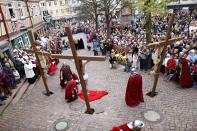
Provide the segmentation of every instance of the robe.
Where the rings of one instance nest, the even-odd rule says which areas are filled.
[[[179,83],[182,87],[187,88],[189,88],[193,86],[192,75],[191,77],[190,70],[188,64],[188,60],[184,58],[181,58],[180,61],[182,65],[181,75],[180,76]]]
[[[132,107],[136,106],[140,104],[140,102],[144,102],[143,94],[142,89],[142,76],[139,74],[131,74],[130,78],[129,78],[126,91],[125,100],[127,105]]]
[[[138,55],[134,54],[133,56],[133,60],[131,61],[133,61],[132,66],[134,68],[139,69],[139,64],[140,66],[138,59]]]
[[[10,84],[10,80],[11,81],[9,77],[10,76],[8,76],[2,71],[0,71],[0,95],[3,91],[5,94],[9,94],[10,92],[10,87],[9,89]]]
[[[130,129],[127,125],[127,123],[118,127],[114,127],[109,131],[132,131],[132,129]]]
[[[55,73],[56,69],[55,64],[54,66],[52,58],[49,57],[50,67],[47,73],[48,74]]]
[[[78,80],[79,79],[77,75],[78,74],[76,74],[73,72],[72,71],[68,72],[67,72],[62,69],[60,71],[60,84],[62,88],[65,88],[65,84],[66,86],[65,82],[68,81],[73,80],[71,79],[75,80]],[[68,73],[69,73],[69,74],[68,75]]]
[[[17,84],[12,70],[10,70],[12,69],[6,66],[2,68],[4,69],[3,70],[5,74],[9,77],[10,81],[9,83],[11,87],[14,87],[12,88],[16,87],[16,83]]]
[[[65,92],[65,100],[67,100],[67,102],[71,102],[77,99],[78,97],[78,89],[77,84],[75,80],[70,80],[72,81],[68,81],[67,85],[66,83]]]
[[[173,74],[174,74],[174,72],[176,69],[176,63],[175,59],[170,58],[170,59],[167,60],[166,64],[165,73],[166,75]]]

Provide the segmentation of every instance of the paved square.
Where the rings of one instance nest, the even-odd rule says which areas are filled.
[[[109,131],[112,126],[123,124],[132,120],[137,119],[141,120],[145,122],[145,127],[142,131],[197,131],[197,89],[192,88],[188,89],[181,89],[178,84],[171,82],[167,82],[163,81],[163,77],[160,77],[157,90],[159,93],[156,97],[152,98],[144,95],[151,90],[153,83],[153,77],[142,72],[143,78],[143,89],[145,102],[134,108],[128,107],[124,100],[127,82],[129,77],[129,73],[124,73],[121,65],[116,69],[110,70],[108,60],[104,62],[91,62],[87,64],[86,70],[89,76],[88,89],[107,90],[110,94],[97,101],[91,102],[91,106],[96,109],[105,111],[102,113],[90,115],[84,113],[85,109],[85,103],[80,98],[72,103],[67,103],[64,99],[64,91],[59,84],[59,71],[54,75],[48,78],[49,89],[55,93],[49,97],[41,94],[45,90],[41,78],[33,89],[28,90],[22,99],[17,103],[9,106],[8,108],[0,118],[0,131],[52,131],[54,124],[58,119],[64,119],[68,124],[68,131]],[[163,115],[163,118],[161,122],[157,123],[146,121],[144,117],[144,111],[151,110],[157,111]],[[79,50],[77,54],[86,55],[93,55],[93,53],[86,50]],[[66,62],[75,70],[75,66],[72,62],[67,60]],[[84,34],[80,34],[74,37],[79,38],[83,37],[86,42]],[[71,53],[68,49],[64,54],[69,54]],[[61,63],[59,67],[60,70]]]

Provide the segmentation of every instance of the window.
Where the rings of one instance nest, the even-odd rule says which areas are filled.
[[[23,10],[24,9],[20,8],[19,9],[20,16],[25,16],[23,14]]]
[[[60,1],[60,5],[63,5],[62,1]]]
[[[40,15],[40,13],[36,6],[32,6],[34,7],[31,7],[31,13],[33,17],[36,16]]]
[[[23,8],[21,4],[22,3],[18,3],[18,8],[20,17],[24,16],[23,12]]]
[[[56,13],[58,13],[58,10],[56,10]]]
[[[51,14],[53,14],[53,11],[51,11]]]
[[[41,6],[45,6],[46,4],[45,3],[41,3]]]
[[[49,2],[49,6],[51,6],[51,2]]]
[[[54,1],[54,5],[57,5],[57,3],[58,2]]]
[[[15,18],[14,8],[13,10],[13,8],[9,8],[9,11],[11,18]]]
[[[64,13],[64,9],[61,9],[61,12]]]
[[[19,47],[23,47],[23,41],[22,37],[17,37],[19,38],[15,39],[15,43],[16,47],[21,48]]]
[[[24,42],[25,46],[30,46],[30,43],[29,38],[27,34],[24,34],[23,37]]]

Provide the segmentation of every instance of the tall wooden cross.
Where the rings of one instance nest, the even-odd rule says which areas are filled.
[[[175,14],[173,13],[170,19],[168,24],[167,35],[165,41],[158,42],[149,44],[145,47],[150,48],[155,48],[155,46],[160,47],[158,48],[163,48],[161,52],[160,53],[160,59],[155,72],[154,77],[154,82],[153,87],[151,92],[147,93],[148,96],[153,97],[158,94],[157,93],[156,91],[155,93],[157,85],[159,76],[160,75],[160,71],[162,66],[163,60],[166,54],[167,50],[167,46],[172,43],[176,41],[182,40],[184,38],[182,37],[174,38],[170,39],[171,35],[173,22],[174,20]]]
[[[30,53],[34,53],[36,57],[38,63],[39,69],[40,69],[43,81],[46,91],[46,95],[48,95],[48,96],[52,94],[53,93],[49,90],[46,79],[44,75],[43,70],[41,67],[40,61],[38,55],[44,55],[49,56],[49,54],[52,58],[63,59],[74,59],[76,68],[79,76],[80,81],[82,88],[83,93],[85,98],[86,107],[87,107],[86,113],[91,114],[95,113],[94,112],[94,109],[90,107],[90,105],[88,99],[88,95],[85,82],[83,77],[82,70],[82,66],[80,66],[80,62],[83,60],[92,61],[105,61],[105,57],[103,56],[78,56],[75,47],[75,43],[73,39],[71,31],[69,27],[65,27],[65,32],[66,30],[67,35],[70,45],[72,52],[73,55],[67,55],[55,54],[51,54],[47,52],[38,51],[36,47],[35,40],[31,31],[28,32],[29,34],[33,49],[34,50],[29,49],[25,49],[23,50]]]

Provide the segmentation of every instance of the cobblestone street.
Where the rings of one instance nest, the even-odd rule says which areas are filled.
[[[52,76],[48,76],[48,83],[50,90],[55,93],[49,97],[42,94],[44,87],[42,79],[39,80],[33,89],[29,89],[20,101],[16,104],[11,104],[0,118],[0,131],[55,131],[53,126],[56,121],[60,119],[65,119],[68,123],[68,131],[109,131],[114,125],[120,125],[135,119],[141,120],[145,122],[145,127],[142,131],[197,131],[197,89],[192,88],[186,89],[180,88],[178,84],[171,82],[167,82],[163,80],[163,76],[160,77],[157,88],[158,94],[155,98],[151,98],[144,94],[151,91],[153,83],[153,77],[147,73],[142,72],[143,80],[143,89],[145,102],[134,108],[128,107],[124,100],[127,82],[130,74],[123,72],[123,68],[120,64],[117,69],[110,69],[108,60],[101,62],[91,62],[87,64],[86,71],[89,77],[88,85],[88,89],[102,90],[106,90],[110,93],[101,99],[90,103],[95,110],[104,110],[104,113],[89,115],[84,113],[85,109],[86,109],[85,102],[79,98],[75,101],[71,103],[67,103],[64,99],[64,90],[60,88],[59,81],[59,71],[61,64],[58,65],[58,71]],[[154,123],[146,120],[143,115],[147,110],[153,110],[157,112],[161,115],[161,121]],[[94,52],[86,50],[79,50],[77,55],[87,55],[92,56]],[[76,70],[74,64],[68,60],[63,60],[71,66],[73,70]],[[79,34],[73,37],[79,38],[83,37],[85,43],[86,41],[85,35]],[[66,50],[63,54],[71,54],[71,50]]]

